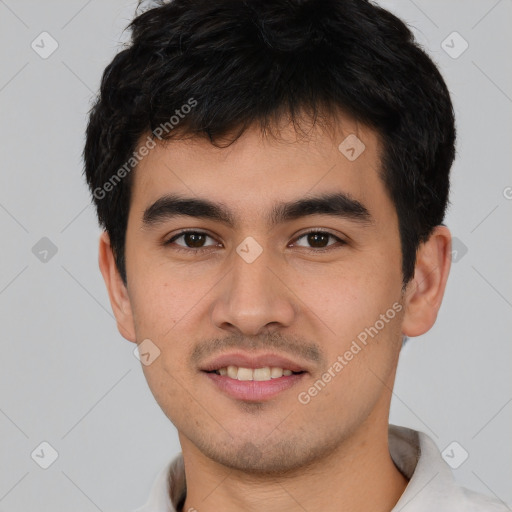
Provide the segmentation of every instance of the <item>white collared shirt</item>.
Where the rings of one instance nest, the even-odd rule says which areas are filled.
[[[389,450],[394,463],[409,480],[407,487],[391,512],[503,512],[511,510],[505,503],[467,489],[457,484],[449,466],[443,459],[435,443],[427,434],[404,427],[389,425]],[[186,495],[186,485],[183,458],[181,452],[162,469],[154,483],[147,503],[133,512],[177,512],[177,508],[182,506]]]

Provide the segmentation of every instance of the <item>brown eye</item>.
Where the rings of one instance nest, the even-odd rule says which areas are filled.
[[[308,243],[314,247],[320,247],[322,248],[328,245],[329,237],[330,239],[331,235],[324,233],[316,232],[318,233],[309,233],[306,235]]]
[[[183,234],[183,239],[185,242],[187,246],[196,248],[201,247],[202,247],[205,241],[206,237],[204,234],[198,233],[194,233],[190,232],[192,233],[187,233]]]
[[[206,233],[198,231],[184,231],[169,239],[168,241],[164,242],[164,245],[176,245],[175,250],[189,250],[193,251],[195,249],[206,249],[209,247],[216,245],[215,242],[210,244],[205,244],[206,240],[209,238],[213,240],[211,236]],[[177,243],[176,241],[182,239],[183,243]]]
[[[328,232],[324,231],[310,231],[299,236],[295,242],[298,246],[313,249],[327,249],[334,245],[338,242],[339,244],[344,245],[345,243],[342,239]],[[309,247],[304,245],[298,244],[296,242],[304,238]],[[329,243],[329,239],[333,239],[336,241],[333,243]]]

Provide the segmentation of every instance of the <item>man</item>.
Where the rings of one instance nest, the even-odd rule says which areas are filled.
[[[408,28],[392,14],[364,0],[304,0],[240,1],[175,0],[143,13],[132,22],[132,43],[105,69],[99,97],[91,113],[84,153],[86,175],[104,231],[100,239],[99,262],[121,335],[138,345],[143,370],[157,402],[178,431],[182,452],[161,471],[144,510],[159,511],[409,511],[506,510],[501,503],[457,486],[432,440],[424,433],[388,424],[390,400],[403,338],[421,335],[434,325],[450,269],[451,236],[443,221],[448,198],[450,169],[454,156],[455,128],[451,101],[444,81],[429,57],[416,45]]]

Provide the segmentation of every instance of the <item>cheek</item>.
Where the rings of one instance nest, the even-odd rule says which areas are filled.
[[[359,269],[347,266],[347,268],[341,267],[335,271],[311,272],[303,272],[293,287],[303,306],[304,315],[311,317],[312,321],[317,324],[322,324],[321,329],[331,338],[331,342],[342,348],[366,328],[374,325],[381,315],[386,313],[400,297],[401,281],[397,272],[392,267],[387,274],[383,274],[382,270],[373,272],[368,269]],[[394,317],[395,310],[390,313]]]
[[[184,293],[178,284],[161,281],[157,279],[146,279],[137,296],[134,314],[136,318],[136,330],[138,339],[149,339],[157,346],[158,356],[150,365],[141,365],[150,389],[157,402],[166,414],[173,411],[180,410],[187,407],[187,401],[190,397],[186,390],[190,387],[190,368],[186,368],[187,356],[192,351],[198,333],[194,330],[194,322],[189,321],[197,307],[198,298],[193,293]],[[172,422],[175,417],[168,417]]]
[[[309,388],[302,389],[301,404],[309,400],[309,412],[313,411],[313,415],[320,417],[327,409],[331,416],[337,418],[338,425],[344,425],[348,428],[353,424],[357,424],[369,415],[378,402],[385,403],[389,397],[393,384],[393,377],[400,348],[399,337],[400,314],[392,310],[387,319],[387,323],[379,318],[368,321],[352,318],[347,312],[347,320],[344,324],[341,319],[337,326],[339,334],[335,341],[326,346],[327,366],[322,373],[311,379]]]
[[[195,310],[194,306],[198,300],[194,294],[183,294],[176,285],[168,283],[157,283],[148,279],[141,288],[135,302],[134,314],[136,334],[138,340],[150,339],[154,345],[157,356],[151,364],[147,365],[142,364],[142,368],[151,391],[157,402],[165,412],[186,407],[186,389],[190,384],[190,369],[186,367],[187,356],[192,350],[198,333],[194,330],[194,323],[189,321]]]
[[[400,329],[403,310],[399,301],[401,285],[400,276],[392,267],[388,274],[365,272],[340,271],[323,277],[316,275],[314,279],[302,278],[297,294],[305,303],[304,312],[316,326],[315,333],[324,346],[328,366],[325,370],[337,376],[319,375],[320,381],[330,381],[322,390],[319,402],[328,401],[336,396],[335,402],[342,408],[358,407],[356,402],[363,398],[371,403],[383,390],[381,381],[387,381],[394,367],[396,357],[401,345]]]
[[[185,270],[173,271],[173,279],[169,278],[169,272],[159,272],[157,266],[153,271],[141,269],[137,274],[130,287],[130,292],[135,325],[138,336],[165,340],[176,329],[181,330],[186,327],[188,315],[194,314],[200,308],[210,286],[205,280],[191,278]]]
[[[177,424],[180,415],[180,411],[186,411],[190,408],[191,402],[191,393],[186,390],[191,389],[189,383],[180,375],[179,364],[173,363],[169,367],[169,353],[173,351],[161,352],[161,356],[148,366],[143,366],[143,371],[149,388],[155,400],[172,423]]]

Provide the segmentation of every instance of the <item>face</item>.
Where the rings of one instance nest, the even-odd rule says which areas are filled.
[[[298,139],[292,126],[281,126],[280,139],[265,138],[255,126],[228,148],[216,148],[203,139],[175,140],[152,149],[135,171],[126,240],[127,293],[130,311],[125,320],[138,343],[149,338],[150,358],[157,357],[143,368],[148,384],[161,408],[178,430],[183,450],[195,451],[229,467],[255,473],[278,473],[302,467],[333,453],[355,432],[387,424],[390,395],[401,342],[402,304],[401,252],[396,211],[379,176],[380,165],[378,137],[372,130],[345,119],[334,136],[315,127],[307,139]],[[234,353],[249,356],[268,354],[285,357],[304,373],[264,381],[242,382],[242,387],[225,386],[227,376],[207,374],[204,370],[216,357]],[[167,195],[213,203],[217,208],[175,206],[161,199]],[[365,150],[354,160],[354,135],[365,144]],[[344,154],[337,146],[350,135]],[[216,365],[226,366],[229,357]]]

